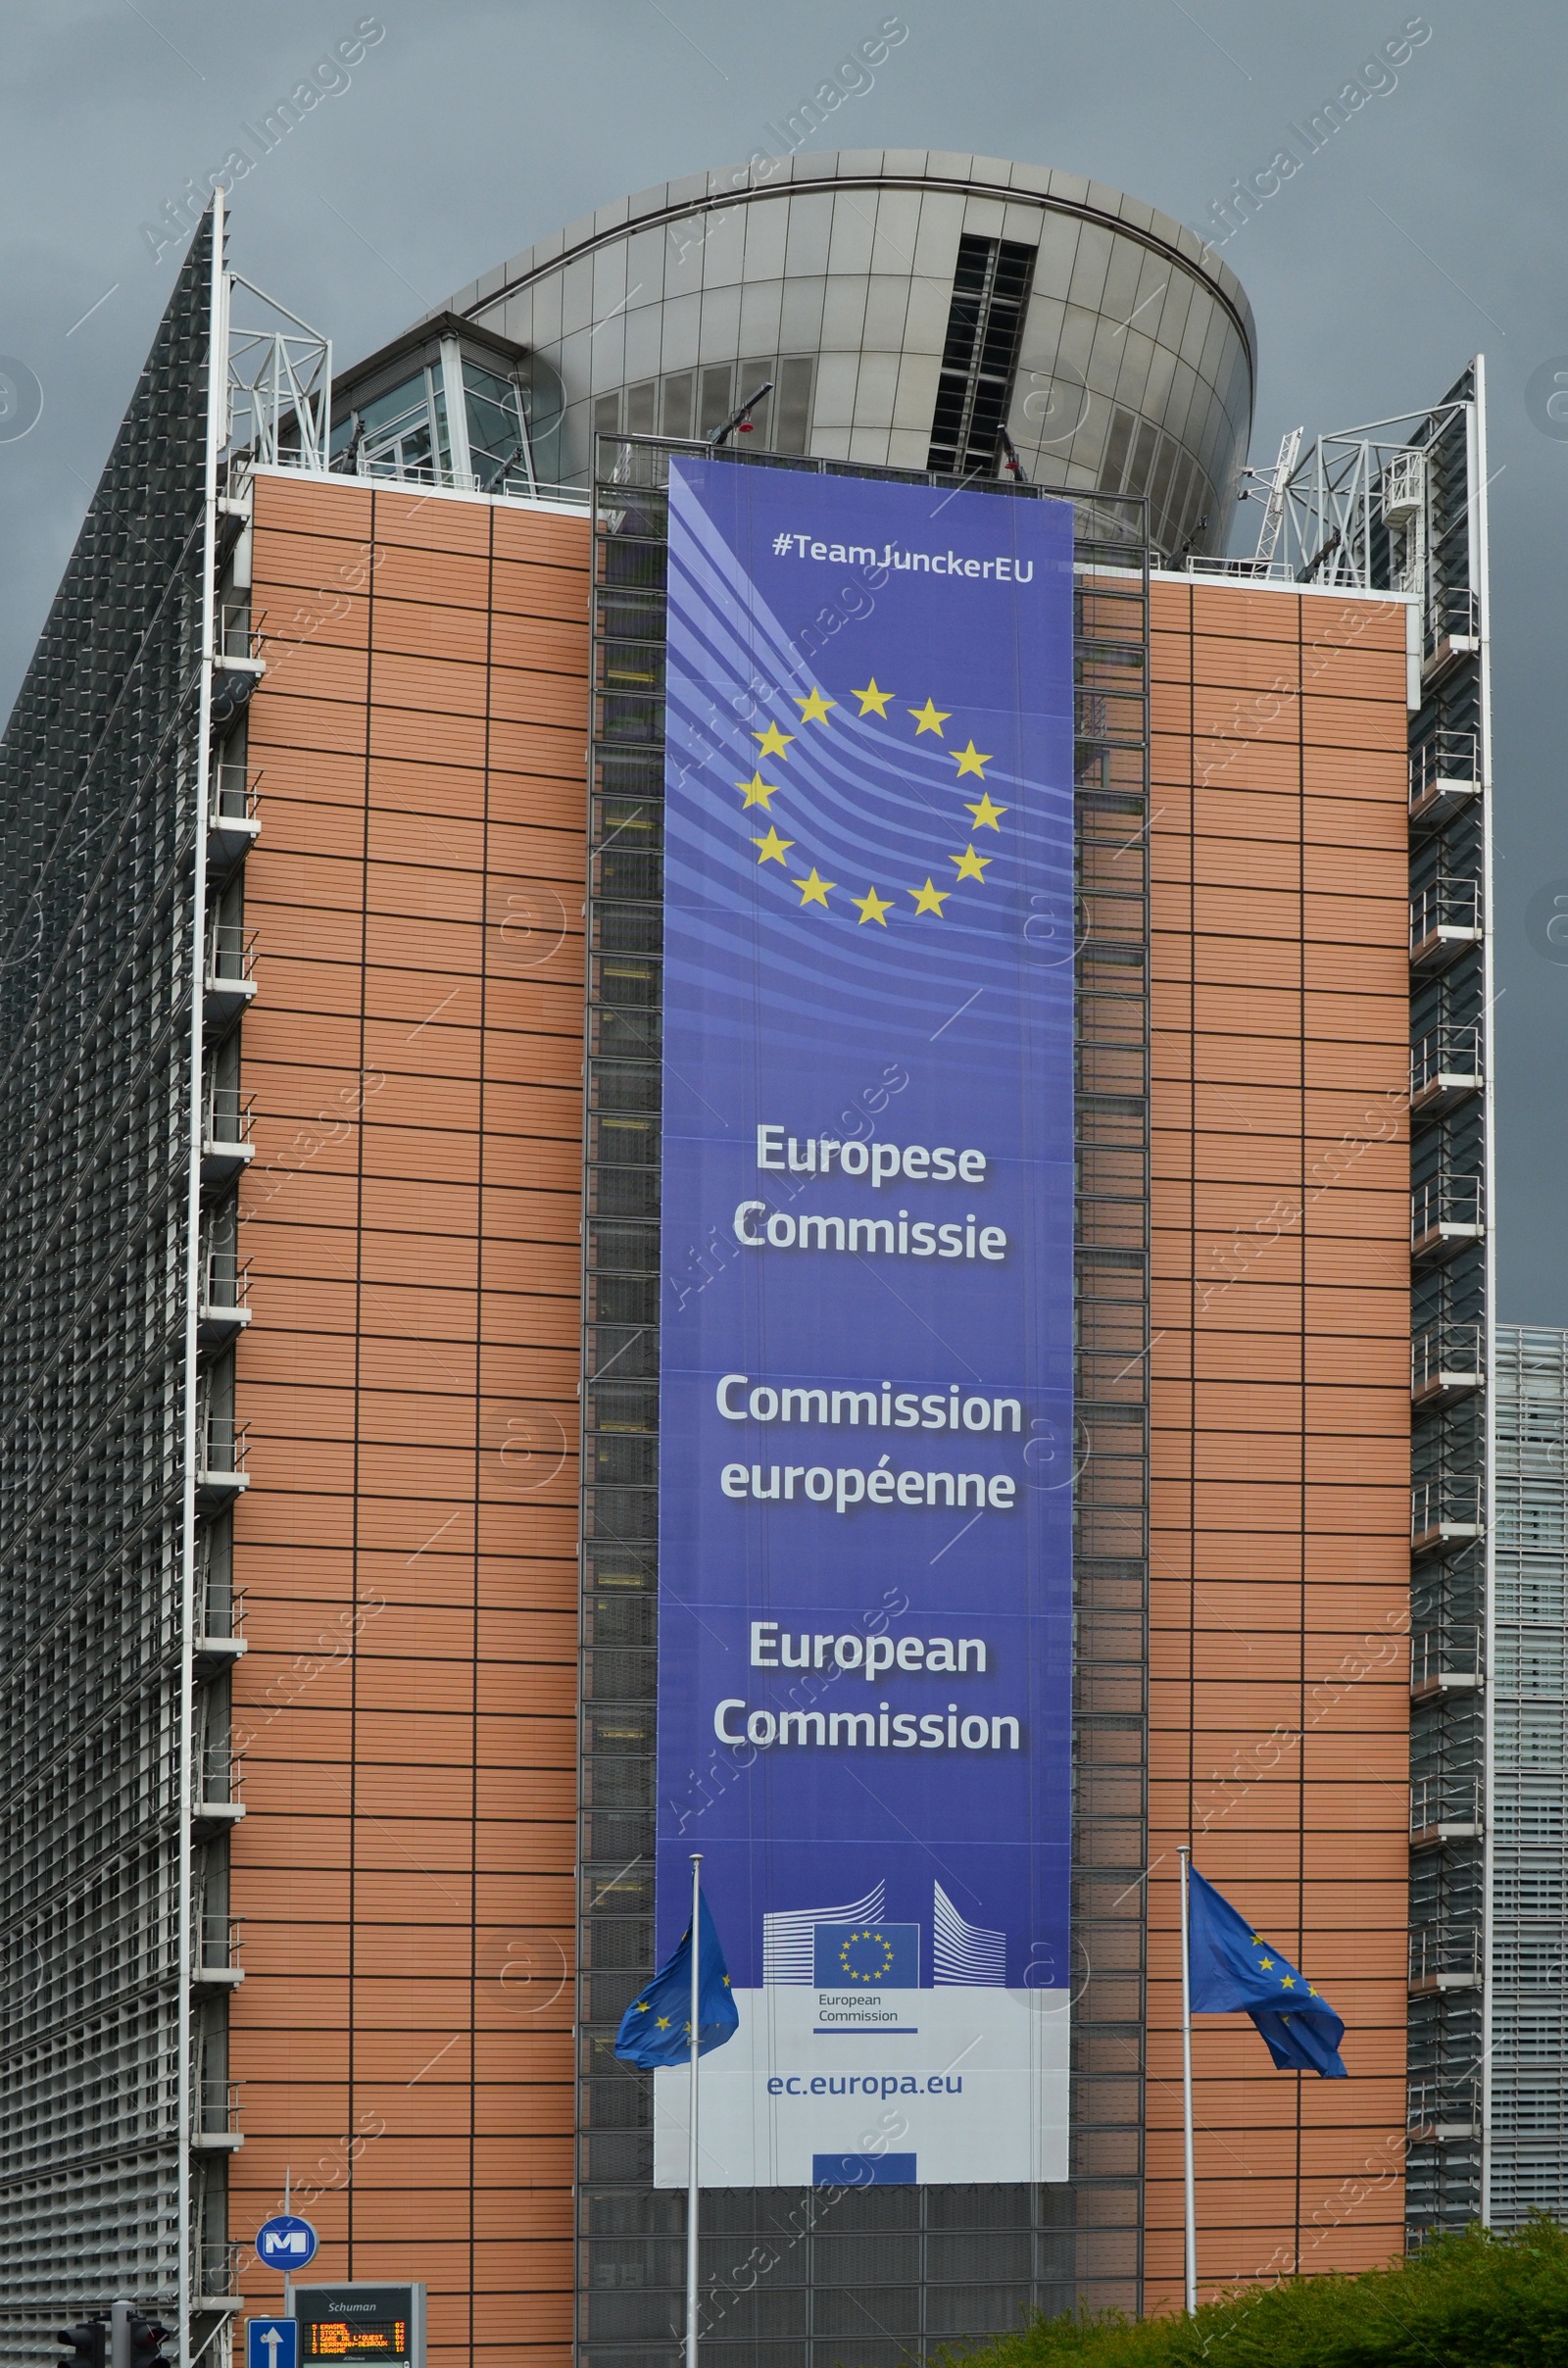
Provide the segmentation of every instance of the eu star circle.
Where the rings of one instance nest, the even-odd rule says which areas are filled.
[[[896,1960],[892,1943],[881,1932],[867,1929],[850,1934],[840,1947],[840,1961],[846,1980],[857,1983],[877,1982],[884,1979]]]

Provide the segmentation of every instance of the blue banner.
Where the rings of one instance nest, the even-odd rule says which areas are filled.
[[[808,2184],[820,2162],[886,2157],[919,2180],[1064,2177],[1070,1787],[1072,1213],[1072,520],[1070,505],[685,458],[670,463],[662,1165],[658,1946],[662,1958],[683,1930],[696,1850],[742,2012],[739,2039],[704,2075],[704,2178],[724,2184]],[[683,2073],[659,2073],[655,2176],[685,2179]]]

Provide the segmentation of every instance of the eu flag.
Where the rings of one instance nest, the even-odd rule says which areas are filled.
[[[691,1930],[689,1925],[676,1949],[628,2008],[618,2029],[615,2056],[647,2068],[690,2062],[691,2047]],[[704,2054],[730,2040],[740,2022],[723,1954],[705,1895],[699,1901],[699,2054]]]
[[[918,1988],[920,1927],[916,1924],[877,1923],[816,1924],[813,1935],[813,1978],[816,1989],[845,1989],[879,1985],[885,1988]]]
[[[1346,2025],[1314,1987],[1193,1867],[1190,1871],[1190,1959],[1191,2002],[1194,2012],[1248,2012],[1263,2037],[1277,2068],[1316,2071],[1321,2077],[1348,2077],[1338,2050]]]

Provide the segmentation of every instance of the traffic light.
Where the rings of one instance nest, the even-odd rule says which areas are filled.
[[[129,2320],[129,2368],[171,2368],[162,2349],[170,2332],[162,2325],[137,2314]]]
[[[70,2328],[57,2330],[58,2341],[66,2348],[57,2368],[108,2368],[109,2325],[101,2314]]]
[[[140,2313],[132,2300],[121,2299],[114,2303],[111,2315],[111,2330],[107,2361],[101,2352],[91,2368],[171,2368],[161,2348],[170,2331]],[[86,2361],[60,2362],[60,2368],[88,2368]]]

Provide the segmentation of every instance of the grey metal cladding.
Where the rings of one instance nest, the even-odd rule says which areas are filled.
[[[189,2226],[181,2209],[178,1987],[180,1603],[191,952],[212,218],[199,227],[88,512],[0,749],[0,1792],[6,1807],[0,1869],[0,2362],[34,2361],[67,2312],[122,2292],[172,2316],[183,2245],[204,2265],[207,2191],[196,2178]]]
[[[1106,452],[1125,453],[1112,412],[1149,430],[1140,484],[1164,489],[1152,529],[1166,555],[1224,550],[1236,473],[1246,456],[1256,347],[1250,308],[1233,272],[1191,229],[1111,188],[1047,169],[939,152],[866,150],[764,157],[656,187],[583,218],[487,273],[453,301],[451,308],[534,345],[559,369],[567,389],[562,469],[568,481],[587,483],[596,401],[691,370],[770,354],[809,370],[814,401],[803,449],[816,457],[923,469],[967,422],[967,469],[999,473],[1002,426],[1033,482],[1075,489],[1101,488]],[[961,237],[1035,250],[1001,420],[990,393],[972,387],[943,424],[937,357],[947,342]]]

